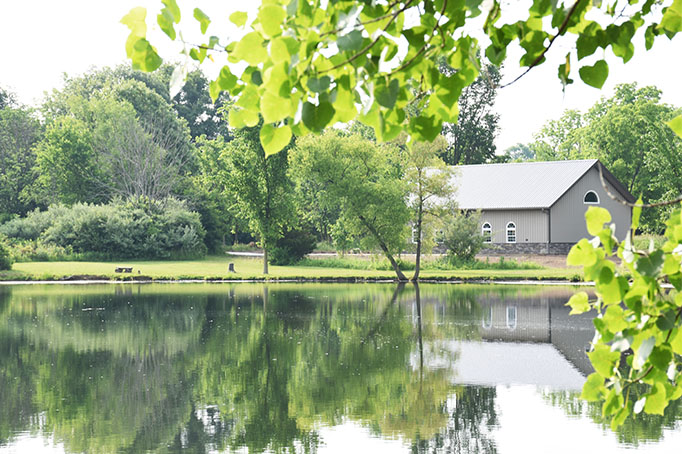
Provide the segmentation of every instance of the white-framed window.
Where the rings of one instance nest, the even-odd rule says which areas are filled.
[[[508,329],[513,330],[517,327],[517,307],[515,306],[507,306],[506,311],[506,324]]]
[[[583,200],[584,204],[598,204],[600,203],[599,198],[596,192],[592,190],[585,192],[584,198]]]
[[[416,225],[412,227],[412,231],[411,240],[413,244],[417,244],[418,240],[417,242],[418,237],[417,234],[417,229]]]
[[[516,243],[516,226],[514,222],[509,222],[506,227],[506,242],[509,243]]]
[[[482,226],[482,232],[483,242],[486,243],[492,243],[492,227],[490,223],[489,222],[485,222]]]

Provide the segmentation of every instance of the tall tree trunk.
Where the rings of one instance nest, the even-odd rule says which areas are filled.
[[[267,275],[269,273],[268,266],[268,250],[267,246],[264,245],[263,252],[263,274]]]
[[[420,269],[421,247],[422,243],[422,231],[423,209],[423,202],[420,194],[420,199],[418,207],[417,222],[416,229],[417,227],[417,242],[415,264],[415,271],[411,281],[415,282],[418,281],[419,277]]]
[[[397,276],[398,281],[409,281],[400,269],[398,264],[393,257],[389,250],[387,246],[377,231],[374,226],[369,223],[364,216],[359,216],[359,219],[377,241],[386,258],[388,259]]]

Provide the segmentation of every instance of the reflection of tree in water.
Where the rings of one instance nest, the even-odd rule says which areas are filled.
[[[268,290],[255,286],[213,287],[210,292],[178,296],[158,290],[110,291],[88,294],[66,289],[28,297],[0,305],[9,316],[0,322],[0,443],[19,431],[40,429],[63,442],[70,452],[142,452],[162,448],[167,452],[206,452],[248,448],[251,452],[315,450],[319,443],[318,426],[354,420],[381,436],[399,436],[423,452],[445,445],[452,452],[495,452],[486,428],[495,423],[494,389],[453,387],[448,370],[424,366],[424,351],[433,340],[475,336],[476,328],[464,323],[445,323],[432,301],[445,301],[449,311],[473,318],[479,309],[469,295],[451,287],[425,287],[416,322],[411,309],[411,294],[391,286],[273,286]]]
[[[682,419],[682,403],[679,399],[670,402],[663,415],[653,415],[642,412],[634,417],[630,417],[615,432],[619,442],[628,445],[636,447],[643,443],[658,442],[664,438],[664,430],[675,430]],[[601,416],[601,402],[587,402],[579,398],[581,393],[568,391],[556,392],[545,391],[542,396],[552,405],[560,408],[569,416],[578,418],[586,416],[602,426],[605,431],[611,431],[609,422]],[[638,394],[642,395],[641,389]]]

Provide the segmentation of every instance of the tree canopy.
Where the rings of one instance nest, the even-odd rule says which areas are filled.
[[[564,84],[571,84],[576,73],[585,84],[601,88],[610,73],[607,61],[598,58],[607,49],[627,63],[637,50],[633,41],[639,29],[644,31],[643,42],[637,43],[638,48],[650,49],[661,34],[671,38],[682,29],[682,0],[665,1],[647,0],[642,2],[573,0],[533,0],[519,20],[517,5],[505,5],[498,1],[437,0],[433,1],[398,0],[385,2],[300,0],[296,1],[272,0],[263,2],[251,22],[245,12],[235,12],[229,16],[231,22],[245,31],[239,39],[224,41],[222,32],[211,30],[211,18],[197,7],[192,14],[206,39],[203,44],[181,43],[188,60],[220,59],[225,63],[217,78],[209,85],[213,99],[226,90],[235,100],[235,108],[229,116],[233,127],[257,126],[260,112],[264,120],[259,138],[268,154],[284,149],[293,133],[299,137],[334,124],[357,119],[373,127],[380,141],[391,140],[405,129],[414,140],[432,140],[440,133],[444,122],[456,123],[459,109],[455,101],[466,87],[476,80],[483,65],[480,55],[499,67],[504,62],[510,46],[518,44],[523,51],[518,63],[529,70],[545,62],[547,53],[558,40],[573,46],[558,69],[558,78]],[[147,38],[146,8],[136,7],[121,20],[131,30],[125,49],[135,68],[151,72],[162,64],[162,59]],[[165,0],[156,22],[171,40],[182,39],[176,28],[182,16],[176,0]],[[442,72],[438,66],[444,60],[454,71],[450,74]],[[180,67],[171,80],[172,86],[182,79],[183,71]],[[410,117],[405,113],[412,106],[418,114]],[[246,67],[240,75],[236,69],[238,64]]]

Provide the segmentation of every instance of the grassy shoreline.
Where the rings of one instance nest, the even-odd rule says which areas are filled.
[[[301,281],[326,281],[359,282],[395,280],[395,274],[388,270],[362,270],[343,268],[304,266],[270,266],[270,272],[267,276],[262,274],[262,260],[242,257],[211,256],[200,260],[164,261],[74,262],[25,262],[15,263],[11,271],[0,271],[0,281],[67,281],[71,280],[158,281],[192,280],[269,281],[292,280]],[[423,270],[420,274],[421,281],[448,281],[545,280],[575,282],[581,282],[583,278],[582,272],[575,268],[544,268],[542,269],[515,269],[507,270],[483,269]],[[117,266],[133,267],[133,273],[114,273]],[[228,273],[228,263],[234,263],[236,273]],[[412,272],[408,271],[405,275],[410,279]]]

